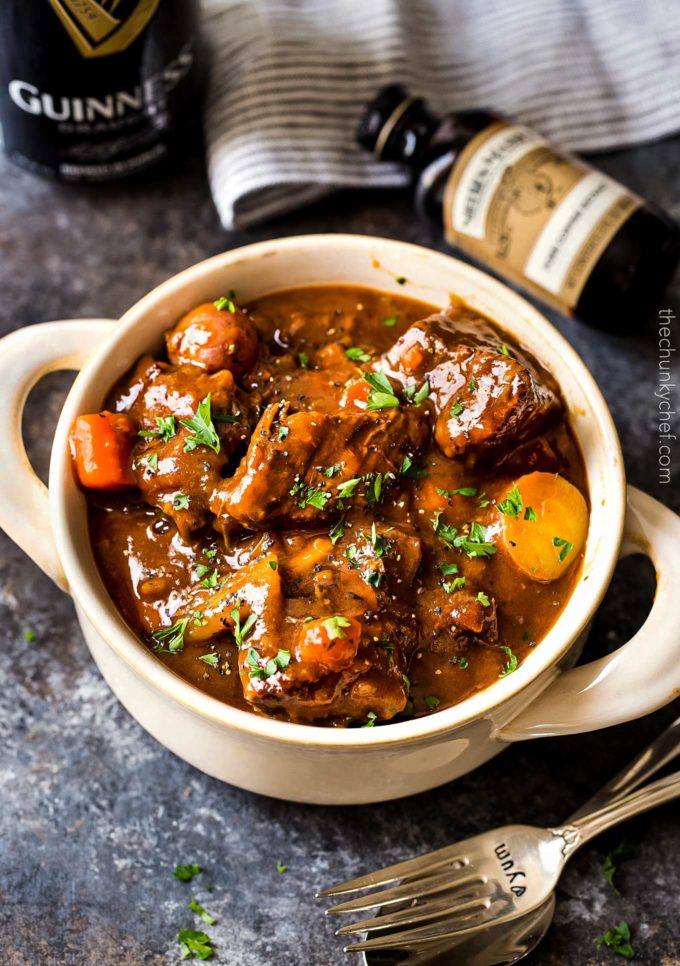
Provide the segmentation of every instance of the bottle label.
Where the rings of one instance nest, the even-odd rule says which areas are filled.
[[[469,142],[454,165],[444,194],[444,221],[447,240],[569,315],[573,310],[595,264],[622,224],[644,201],[610,178],[580,161],[557,152],[539,135],[527,127],[499,122],[489,126]]]
[[[83,57],[98,57],[119,52],[127,48],[146,26],[156,10],[159,0],[123,0],[122,4],[117,0],[49,0],[60,21]]]

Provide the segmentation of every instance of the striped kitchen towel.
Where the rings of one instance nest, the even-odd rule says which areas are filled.
[[[356,146],[354,132],[365,105],[384,84],[399,80],[415,93],[426,96],[436,110],[488,107],[513,115],[568,148],[588,152],[657,139],[680,129],[680,0],[474,0],[203,0],[205,37],[211,48],[211,71],[205,115],[209,176],[214,198],[224,227],[247,226],[300,206],[341,187],[392,187],[407,184],[409,175],[400,166],[378,163]]]

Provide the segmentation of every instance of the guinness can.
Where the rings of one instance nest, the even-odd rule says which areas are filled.
[[[166,158],[190,122],[198,122],[197,79],[198,10],[196,0],[0,0],[0,113],[5,149],[12,160],[31,171],[70,182],[103,182],[132,174]]]

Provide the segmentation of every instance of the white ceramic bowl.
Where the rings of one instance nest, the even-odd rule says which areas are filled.
[[[117,697],[142,726],[175,753],[207,773],[232,784],[279,798],[318,803],[356,803],[385,800],[419,792],[455,778],[491,758],[511,741],[592,730],[629,720],[662,706],[680,692],[680,629],[672,593],[680,588],[680,519],[652,498],[625,486],[623,463],[614,424],[599,389],[577,354],[540,313],[503,285],[461,261],[415,246],[379,238],[324,234],[264,242],[216,256],[169,279],[132,307],[120,321],[90,319],[53,322],[18,330],[0,342],[0,412],[6,424],[0,433],[0,525],[73,599],[84,634],[95,661]],[[185,311],[234,287],[245,302],[266,293],[299,285],[349,283],[410,295],[443,307],[453,292],[502,326],[541,360],[559,380],[586,463],[592,508],[582,576],[555,625],[518,670],[460,704],[426,717],[370,729],[330,729],[285,723],[237,710],[197,690],[160,662],[128,628],[111,601],[96,568],[88,537],[85,499],[73,480],[67,446],[68,428],[79,413],[99,410],[110,386],[143,353],[160,348],[163,334]],[[571,670],[619,555],[639,551],[651,556],[658,574],[657,596],[647,622],[634,638],[607,658]],[[52,450],[49,493],[29,466],[21,439],[21,415],[28,391],[45,372],[61,368],[81,369],[64,405]],[[402,275],[409,280],[403,288],[394,280]]]

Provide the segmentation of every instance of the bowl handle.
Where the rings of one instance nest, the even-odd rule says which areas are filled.
[[[657,586],[651,611],[643,625],[630,641],[606,657],[563,672],[527,707],[496,733],[496,737],[505,741],[587,732],[626,722],[649,713],[667,704],[680,695],[680,622],[678,618],[678,600],[680,589],[680,517],[655,499],[633,487],[627,487],[627,505],[621,557],[642,552],[652,560],[657,574]]]
[[[0,526],[62,590],[69,590],[51,533],[48,490],[29,464],[22,437],[22,415],[29,392],[42,376],[56,370],[79,369],[110,333],[116,322],[106,319],[81,319],[35,324],[12,332],[0,341],[0,412],[4,425],[0,434]]]

